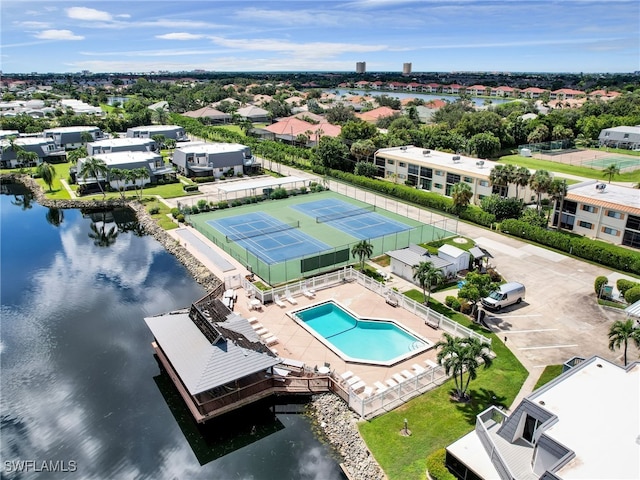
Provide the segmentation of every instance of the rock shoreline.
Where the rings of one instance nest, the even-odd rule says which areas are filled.
[[[342,399],[331,393],[313,396],[310,406],[311,412],[326,438],[344,460],[343,465],[350,480],[369,480],[386,479],[386,476],[360,436],[358,428],[359,417],[351,411]]]
[[[326,438],[344,460],[343,465],[351,480],[374,480],[387,478],[366,446],[358,431],[357,424],[359,419],[338,396],[331,393],[313,396],[310,406],[311,412]],[[193,255],[155,222],[144,206],[136,201],[128,201],[124,206],[131,208],[145,231],[152,236],[190,272],[194,279],[209,292],[221,284],[222,280],[215,276]],[[118,199],[88,201],[84,200],[52,200],[45,197],[42,187],[33,179],[26,175],[9,174],[0,176],[1,181],[21,183],[32,192],[36,200],[40,205],[51,208],[83,208],[110,209],[123,207],[122,201]]]

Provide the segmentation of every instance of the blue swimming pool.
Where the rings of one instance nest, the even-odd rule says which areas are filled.
[[[293,313],[295,320],[329,348],[346,361],[384,365],[391,365],[424,351],[431,347],[429,342],[420,338],[391,320],[383,319],[363,319],[351,313],[333,301],[324,303],[300,310]]]

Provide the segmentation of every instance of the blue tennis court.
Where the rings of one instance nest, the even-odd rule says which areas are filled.
[[[304,214],[315,218],[317,223],[324,223],[362,240],[369,239],[412,229],[413,227],[398,221],[393,220],[375,212],[374,206],[359,208],[347,202],[331,198],[294,205],[291,207]]]
[[[246,214],[213,220],[208,220],[206,223],[226,236],[226,242],[236,242],[266,263],[272,264],[284,261],[292,258],[301,257],[329,250],[330,246],[313,238],[299,230],[299,222],[287,224],[263,212]]]

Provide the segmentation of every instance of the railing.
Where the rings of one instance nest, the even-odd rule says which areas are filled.
[[[362,286],[388,300],[392,299],[402,308],[423,319],[425,323],[457,336],[466,337],[473,337],[490,346],[491,339],[471,330],[422,304],[411,299],[395,291],[374,279],[350,267],[345,267],[337,271],[294,282],[267,290],[260,290],[245,278],[242,279],[242,286],[247,292],[251,293],[263,303],[269,303],[275,300],[276,295],[284,300],[288,293],[292,296],[301,295],[306,290],[319,290],[332,287],[341,283],[355,281]]]
[[[490,458],[499,475],[502,480],[516,480],[514,476],[491,438],[488,430],[486,424],[491,422],[491,425],[504,421],[508,416],[498,408],[491,406],[476,417],[476,432],[482,444]]]

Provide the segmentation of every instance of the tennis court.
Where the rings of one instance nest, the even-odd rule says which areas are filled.
[[[640,166],[640,158],[634,158],[619,156],[612,156],[608,157],[603,157],[583,162],[583,165],[586,166],[595,167],[603,169],[613,164],[621,170],[631,167]]]
[[[211,241],[272,286],[325,272],[354,262],[350,248],[365,238],[373,247],[372,258],[388,251],[407,247],[411,244],[426,243],[456,234],[435,225],[428,225],[406,217],[330,191],[293,196],[278,200],[267,200],[188,216],[189,223]]]
[[[414,228],[405,223],[399,222],[386,217],[375,212],[375,206],[356,208],[351,204],[340,200],[334,198],[308,202],[293,206],[293,208],[315,219],[316,223],[325,223],[362,240],[386,235]]]
[[[293,257],[300,257],[328,250],[332,247],[319,241],[299,230],[299,222],[284,223],[265,213],[260,214],[255,212],[247,214],[207,221],[212,227],[225,234],[227,242],[236,242],[269,264],[277,263]]]

